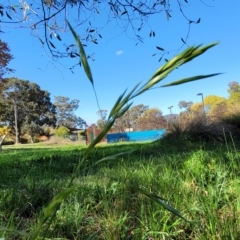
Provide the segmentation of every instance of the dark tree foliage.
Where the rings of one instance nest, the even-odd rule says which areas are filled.
[[[141,30],[146,27],[149,30],[148,37],[155,37],[157,31],[161,31],[161,23],[159,29],[152,29],[149,23],[150,16],[164,14],[167,22],[178,10],[181,15],[186,21],[188,28],[187,34],[183,34],[181,41],[183,45],[187,44],[189,34],[192,24],[196,24],[200,23],[200,16],[195,16],[194,19],[190,19],[185,12],[185,8],[195,1],[191,0],[178,0],[174,1],[170,0],[103,0],[43,0],[35,1],[31,0],[27,1],[23,0],[17,3],[12,0],[3,0],[0,4],[0,31],[4,31],[9,25],[20,28],[30,28],[31,34],[39,39],[39,42],[45,50],[50,52],[55,59],[66,57],[74,58],[79,56],[78,51],[72,42],[67,43],[63,37],[64,33],[68,31],[66,21],[67,18],[75,28],[81,26],[77,30],[81,37],[82,43],[87,44],[92,43],[97,45],[102,36],[100,31],[112,21],[119,29],[120,33],[124,33],[134,39],[136,43],[143,42],[143,38],[147,36],[141,34]],[[161,52],[163,57],[168,52],[164,48],[157,46],[157,49]],[[201,0],[198,1],[207,6],[207,4]],[[208,2],[213,2],[213,0],[205,0]],[[101,21],[96,21],[96,19],[101,19]],[[88,57],[93,58],[90,54]]]
[[[50,99],[50,93],[47,91],[39,89],[41,88],[36,84],[26,80],[21,80],[17,78],[10,78],[2,80],[1,84],[3,91],[0,97],[1,108],[0,111],[0,121],[5,123],[10,126],[12,130],[16,136],[16,144],[18,142],[22,127],[25,125],[29,125],[33,123],[42,126],[46,124],[49,125],[55,125],[56,120],[55,115],[55,108]]]
[[[7,44],[8,43],[3,42],[0,38],[0,81],[1,81],[4,74],[11,72],[13,72],[13,69],[7,67],[9,63],[13,58],[14,57],[10,54],[10,50]]]

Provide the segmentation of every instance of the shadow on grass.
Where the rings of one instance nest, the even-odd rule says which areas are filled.
[[[134,211],[135,216],[140,207],[139,196],[132,186],[137,185],[147,186],[152,191],[158,193],[160,189],[167,189],[172,192],[175,185],[170,179],[171,175],[162,178],[168,169],[172,169],[177,183],[177,179],[176,175],[180,172],[185,162],[191,158],[195,164],[193,156],[197,153],[196,162],[201,154],[205,152],[209,152],[206,158],[207,161],[213,158],[224,158],[224,164],[228,165],[231,157],[227,154],[234,152],[234,148],[230,148],[230,143],[228,146],[223,142],[213,142],[191,141],[185,139],[177,140],[174,136],[170,136],[161,140],[150,143],[120,144],[112,144],[96,147],[83,166],[86,169],[79,172],[77,198],[90,206],[97,206],[99,202],[105,199],[112,203],[118,196],[114,194],[116,189],[124,185],[124,189],[127,189],[126,201],[124,201],[125,207],[129,212]],[[64,188],[68,182],[75,166],[79,161],[84,150],[72,149],[53,149],[49,151],[35,148],[28,151],[24,150],[0,155],[0,190],[1,194],[0,201],[0,212],[4,212],[6,219],[10,218],[13,212],[17,226],[22,219],[32,219],[39,214],[41,209],[51,200],[53,196]],[[103,163],[99,165],[89,168],[93,163],[102,158],[111,155],[132,150],[136,150],[132,154],[124,156],[123,158]],[[131,200],[134,203],[128,209],[128,204]],[[148,206],[150,201],[144,198]],[[137,223],[133,223],[129,220],[131,224],[139,225]],[[92,196],[91,202],[88,196]],[[235,156],[237,164],[237,157]]]
[[[0,173],[1,179],[0,188],[4,188],[18,185],[18,179],[27,179],[34,182],[43,180],[46,182],[50,182],[55,180],[62,181],[69,179],[75,167],[81,159],[81,156],[84,150],[74,149],[45,149],[32,148],[28,149],[23,149],[5,153],[0,155]],[[123,157],[120,160],[126,161],[128,165],[134,165],[147,163],[150,159],[155,158],[155,161],[171,161],[171,159],[179,158],[178,167],[180,170],[182,164],[186,158],[195,152],[200,150],[213,151],[217,154],[217,151],[223,152],[224,150],[229,151],[229,149],[224,142],[194,142],[186,139],[178,140],[170,136],[161,140],[150,143],[120,144],[111,144],[97,147],[91,154],[82,167],[82,168],[87,170],[79,172],[79,176],[93,175],[103,168],[114,168],[119,164],[119,160],[115,160],[104,163],[88,169],[91,165],[102,158],[119,153],[127,151],[136,150],[131,154]]]

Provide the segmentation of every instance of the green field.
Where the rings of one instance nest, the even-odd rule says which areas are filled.
[[[43,226],[38,239],[104,239],[108,240],[127,239],[145,240],[162,239],[240,239],[240,191],[239,144],[229,141],[206,143],[186,141],[177,142],[172,139],[164,139],[157,142],[151,143],[117,144],[99,145],[84,163],[77,177],[77,188],[58,209],[47,232],[48,221]],[[9,239],[26,239],[28,233],[34,229],[41,215],[43,207],[58,193],[67,186],[74,168],[77,164],[86,148],[85,145],[52,146],[41,144],[34,145],[4,146],[0,158],[0,238]],[[138,192],[136,185],[162,197],[172,206],[181,212],[190,223],[174,215],[144,195]],[[89,167],[93,163],[106,156],[135,149],[135,152],[115,160],[105,162],[94,167]]]

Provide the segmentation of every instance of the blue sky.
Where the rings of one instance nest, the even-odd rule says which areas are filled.
[[[168,106],[173,106],[172,113],[179,113],[178,103],[182,100],[200,102],[201,98],[195,94],[200,93],[206,96],[211,94],[228,97],[227,89],[229,81],[240,81],[240,0],[226,1],[214,1],[208,0],[204,2],[214,7],[208,7],[200,1],[193,1],[185,10],[186,15],[191,19],[196,20],[201,17],[201,24],[193,24],[191,28],[188,45],[208,44],[217,41],[221,43],[198,58],[170,74],[162,83],[164,84],[182,78],[200,74],[225,73],[216,77],[177,86],[152,90],[135,99],[133,105],[142,104],[149,105],[149,107],[158,107],[165,114],[169,114]],[[167,22],[165,14],[155,15],[150,18],[147,26],[140,32],[144,42],[137,45],[130,30],[125,34],[113,21],[101,29],[100,33],[103,38],[99,40],[99,45],[91,44],[84,50],[89,54],[94,53],[95,61],[89,61],[92,71],[101,109],[110,110],[118,97],[126,88],[130,89],[139,82],[146,82],[151,76],[164,62],[158,62],[160,55],[151,56],[157,52],[156,45],[168,50],[177,49],[182,46],[181,38],[185,38],[188,30],[187,22],[179,13],[177,6],[173,6],[172,18]],[[98,108],[92,87],[81,67],[76,67],[73,75],[68,68],[76,63],[71,59],[66,59],[59,62],[52,61],[51,56],[46,54],[38,39],[32,36],[28,29],[11,28],[9,24],[4,30],[6,34],[1,34],[1,38],[9,44],[14,57],[9,66],[17,71],[10,75],[37,83],[41,88],[50,92],[52,97],[60,95],[80,100],[80,107],[75,113],[83,118],[90,124],[96,122],[98,118],[97,114]],[[106,22],[104,15],[100,15],[100,19],[91,19],[92,23],[101,26]],[[74,42],[70,32],[60,35],[63,39]],[[154,30],[156,34],[155,38],[149,38],[150,30]],[[73,17],[69,16],[68,20],[73,23]],[[170,59],[173,55],[169,54],[164,57]],[[80,34],[81,26],[75,30]]]

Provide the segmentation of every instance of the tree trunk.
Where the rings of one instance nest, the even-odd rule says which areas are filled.
[[[19,138],[18,125],[17,123],[18,121],[17,105],[16,102],[13,98],[14,109],[14,113],[15,123],[15,138],[16,136],[15,144],[19,144]]]
[[[32,133],[30,136],[30,142],[33,143],[34,143],[34,139],[33,141],[34,137]]]
[[[7,135],[6,134],[4,135],[0,138],[0,152],[2,152],[2,144]]]

